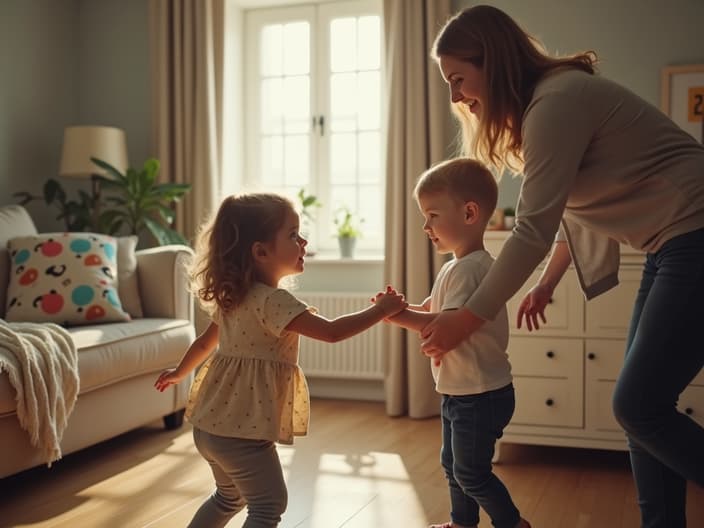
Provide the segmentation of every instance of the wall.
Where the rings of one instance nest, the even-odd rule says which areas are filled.
[[[704,63],[704,42],[701,37],[704,18],[704,2],[700,0],[674,0],[667,2],[660,0],[485,0],[478,2],[455,0],[451,3],[455,11],[480,3],[492,5],[506,11],[525,29],[540,39],[550,52],[566,54],[591,49],[597,52],[601,62],[599,67],[602,74],[624,85],[658,107],[660,102],[660,71],[664,66],[678,64]],[[519,190],[520,179],[503,178],[500,188],[500,206],[515,205]]]
[[[12,193],[25,190],[39,195],[45,181],[51,177],[57,178],[64,127],[77,124],[102,124],[125,128],[131,165],[141,164],[150,152],[150,110],[147,0],[1,0],[0,5],[0,71],[2,75],[0,86],[0,204],[15,203]],[[56,211],[47,209],[42,202],[35,202],[27,206],[40,231],[61,230],[61,224],[55,220]],[[88,183],[60,179],[71,196],[79,188],[89,189]]]
[[[0,2],[0,70],[2,77],[0,84],[0,204],[15,203],[12,193],[19,191],[39,193],[45,179],[57,176],[61,141],[64,126],[73,120],[78,108],[76,89],[79,83],[76,59],[79,36],[75,33],[78,1],[74,0],[33,0],[29,1],[12,0]],[[31,209],[37,223],[42,229],[52,225],[50,212],[38,206]]]

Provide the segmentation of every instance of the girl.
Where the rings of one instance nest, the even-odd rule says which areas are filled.
[[[276,527],[287,505],[287,491],[274,442],[292,444],[294,436],[306,434],[309,420],[309,396],[304,376],[297,364],[299,334],[329,342],[335,342],[352,336],[407,307],[403,297],[390,288],[376,295],[374,304],[359,312],[329,320],[320,316],[288,292],[277,287],[281,278],[303,272],[306,241],[299,235],[299,219],[289,199],[273,194],[249,194],[225,198],[214,219],[200,232],[191,279],[198,299],[211,314],[212,322],[190,347],[177,367],[162,372],[154,385],[160,391],[179,382],[209,356],[196,375],[185,415],[192,422],[195,446],[211,466],[217,490],[200,506],[189,527],[222,527],[247,504],[249,513],[243,526],[249,528]]]
[[[704,147],[660,111],[625,88],[596,74],[594,52],[565,57],[551,57],[503,11],[487,5],[468,8],[449,20],[435,40],[433,54],[448,85],[455,113],[460,119],[467,152],[499,168],[509,166],[524,173],[517,209],[517,223],[488,274],[461,310],[442,313],[422,331],[424,353],[439,358],[489,320],[521,286],[547,254],[559,230],[550,258],[539,280],[522,301],[518,313],[518,327],[524,319],[530,331],[537,327],[555,287],[571,262],[575,266],[586,297],[593,298],[618,284],[619,241],[647,253],[641,286],[636,299],[626,345],[626,359],[615,388],[613,406],[615,416],[627,434],[643,527],[685,527],[686,480],[704,485],[704,428],[675,408],[679,395],[704,365],[704,347],[700,346],[701,306],[704,289]]]

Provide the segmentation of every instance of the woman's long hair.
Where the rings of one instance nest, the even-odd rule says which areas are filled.
[[[202,226],[196,240],[196,256],[189,272],[192,290],[205,310],[212,313],[217,306],[223,313],[232,310],[242,301],[256,279],[255,263],[252,253],[252,247],[255,242],[272,242],[285,221],[286,213],[294,210],[293,204],[286,198],[275,194],[261,193],[225,197],[215,216]]]
[[[490,6],[481,5],[465,9],[448,20],[437,36],[430,55],[438,62],[443,55],[469,62],[483,70],[486,84],[486,99],[479,121],[472,115],[464,103],[459,102],[452,105],[453,112],[461,123],[463,154],[480,160],[501,170],[507,168],[516,172],[521,170],[523,165],[521,132],[523,115],[531,99],[537,82],[548,73],[560,68],[571,68],[594,74],[597,61],[596,53],[592,51],[561,57],[549,56],[537,39],[525,32],[514,20],[501,10]]]

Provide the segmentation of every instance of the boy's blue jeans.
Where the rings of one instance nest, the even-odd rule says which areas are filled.
[[[669,240],[655,253],[647,255],[640,287],[636,299],[627,341],[625,361],[614,392],[613,407],[615,417],[627,433],[633,474],[637,490],[643,528],[680,528],[685,526],[686,481],[691,480],[704,487],[704,429],[676,408],[679,395],[698,373],[704,362],[704,228]]]
[[[443,395],[441,404],[442,438],[441,462],[449,483],[452,522],[465,526],[474,526],[479,524],[479,506],[485,510],[496,528],[514,528],[520,520],[520,515],[503,483],[492,472],[492,461],[496,440],[502,436],[503,430],[512,417],[515,406],[514,387],[510,384],[503,388],[479,394],[459,396]]]

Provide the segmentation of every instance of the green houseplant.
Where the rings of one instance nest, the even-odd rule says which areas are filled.
[[[346,205],[337,210],[334,220],[336,228],[336,233],[340,249],[340,253],[343,258],[353,258],[356,241],[362,234],[360,226],[365,220],[352,212]]]
[[[146,229],[157,241],[160,245],[173,244],[188,244],[187,240],[179,233],[170,227],[174,219],[174,213],[170,205],[180,200],[191,188],[191,184],[167,183],[157,183],[156,176],[160,167],[159,161],[153,158],[146,160],[143,167],[140,171],[130,168],[123,174],[107,162],[96,158],[90,158],[94,163],[108,172],[113,178],[98,176],[102,187],[109,193],[106,199],[106,204],[114,206],[103,211],[99,216],[99,223],[106,228],[106,232],[113,234],[126,227],[130,234],[138,235]]]
[[[512,207],[507,207],[503,209],[504,221],[503,219],[504,229],[512,229],[515,225],[515,209]]]

